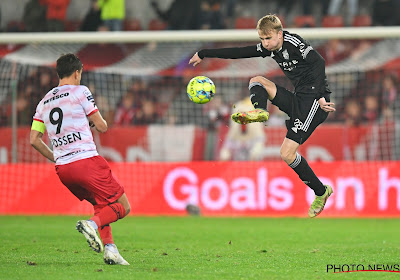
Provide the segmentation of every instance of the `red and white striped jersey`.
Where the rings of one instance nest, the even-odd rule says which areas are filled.
[[[98,155],[87,117],[98,111],[97,107],[91,92],[86,86],[77,85],[64,85],[51,89],[39,103],[37,107],[33,119],[37,121],[43,122],[47,130],[48,135],[53,148],[54,158],[56,165],[61,165]]]

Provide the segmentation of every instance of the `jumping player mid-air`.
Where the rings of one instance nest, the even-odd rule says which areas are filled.
[[[329,113],[335,111],[334,103],[330,102],[330,92],[325,73],[325,61],[317,51],[299,35],[290,33],[283,29],[280,19],[275,15],[267,15],[259,20],[256,27],[261,42],[256,45],[244,47],[213,49],[204,49],[199,51],[190,59],[189,64],[197,65],[205,58],[214,58],[235,59],[255,57],[270,57],[276,61],[284,73],[290,80],[295,88],[294,93],[261,76],[252,77],[249,82],[250,98],[255,110],[236,113],[231,116],[234,121],[240,124],[246,124],[254,122],[266,122],[270,116],[267,110],[267,101],[269,100],[281,110],[287,114],[290,118],[286,121],[287,133],[280,150],[281,157],[298,175],[302,181],[314,191],[315,199],[309,209],[309,217],[315,217],[321,213],[329,196],[334,192],[330,186],[322,184],[308,164],[304,157],[297,153],[298,147],[307,140],[318,125],[325,121]]]
[[[59,79],[59,85],[48,92],[38,104],[33,120],[30,138],[31,145],[48,159],[55,163],[55,169],[62,183],[80,200],[85,199],[93,205],[95,215],[88,220],[81,220],[77,222],[76,229],[83,234],[92,249],[98,253],[104,251],[104,261],[108,264],[130,265],[127,261],[122,258],[113,240],[110,224],[125,217],[130,211],[130,205],[123,188],[113,175],[107,162],[98,154],[89,125],[96,128],[100,132],[107,132],[107,124],[101,115],[96,105],[92,94],[88,88],[80,85],[83,66],[78,57],[73,54],[65,54],[58,58],[56,68]],[[53,151],[41,140],[46,128],[52,147]],[[98,231],[101,239],[97,235],[96,230]]]

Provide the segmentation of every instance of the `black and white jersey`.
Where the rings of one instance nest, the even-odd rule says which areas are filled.
[[[331,92],[329,89],[325,72],[325,61],[319,53],[306,41],[298,35],[283,31],[283,45],[279,50],[271,52],[263,47],[261,43],[252,46],[231,48],[211,49],[205,49],[198,52],[199,57],[202,59],[205,57],[212,57],[230,59],[234,59],[256,57],[270,57],[275,60],[294,86],[296,93],[302,93],[314,95],[317,98],[329,95]]]

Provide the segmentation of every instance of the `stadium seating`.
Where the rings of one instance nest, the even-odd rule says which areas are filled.
[[[123,26],[125,31],[138,31],[142,30],[142,28],[141,23],[139,19],[126,19],[125,21],[124,19]]]
[[[352,26],[356,27],[367,26],[371,26],[372,24],[372,20],[370,16],[371,15],[358,15],[354,17],[352,22]]]
[[[6,31],[9,32],[20,32],[25,31],[25,26],[23,22],[19,21],[9,21],[7,24]]]
[[[324,16],[322,20],[322,27],[328,28],[333,27],[344,27],[344,22],[343,17],[338,15],[339,16]]]
[[[70,32],[79,31],[81,25],[81,21],[65,21],[64,25],[65,27],[65,31]]]
[[[254,29],[256,26],[256,18],[254,17],[237,17],[235,21],[235,29]]]
[[[165,22],[158,19],[151,19],[148,25],[148,30],[154,30],[152,31],[159,30],[165,30],[167,28],[167,24]]]
[[[310,15],[304,15],[300,16],[296,16],[294,19],[294,23],[295,27],[301,28],[302,27],[314,27],[316,26],[316,22],[314,16]]]

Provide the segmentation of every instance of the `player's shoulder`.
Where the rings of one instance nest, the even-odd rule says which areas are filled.
[[[284,42],[286,42],[298,48],[301,44],[308,44],[300,35],[293,33],[287,32],[289,31],[284,30],[283,33],[283,38]]]
[[[71,85],[71,90],[76,94],[85,94],[83,95],[87,96],[91,95],[90,89],[87,86],[83,85],[73,85],[72,87]]]
[[[58,87],[54,87],[56,88],[53,88],[47,92],[38,104],[38,106],[46,104],[55,99],[54,97],[59,91]]]

